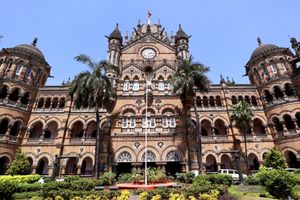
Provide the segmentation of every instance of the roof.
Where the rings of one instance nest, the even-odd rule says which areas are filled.
[[[22,45],[18,45],[14,47],[14,49],[27,52],[28,53],[33,54],[42,59],[45,60],[45,58],[43,54],[40,49],[39,50],[36,46],[28,44],[20,44]]]
[[[275,45],[271,44],[263,44],[261,45],[254,50],[250,58],[250,60],[255,59],[261,56],[264,56],[270,53],[272,53],[280,49],[281,49],[281,48]]]
[[[118,24],[117,24],[115,29],[113,31],[109,36],[109,39],[116,39],[121,41],[122,43],[122,36],[120,31],[118,27]]]

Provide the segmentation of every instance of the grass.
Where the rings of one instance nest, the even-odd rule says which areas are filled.
[[[239,200],[257,200],[255,199],[262,200],[273,199],[271,195],[261,186],[257,185],[245,185],[242,184],[238,185],[233,185],[228,189],[229,195]]]

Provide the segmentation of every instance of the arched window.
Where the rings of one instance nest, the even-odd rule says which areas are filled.
[[[59,108],[64,108],[65,106],[65,98],[60,98],[59,104]]]
[[[127,76],[124,80],[123,85],[123,91],[125,91],[129,90],[130,86],[129,78]]]
[[[280,124],[280,120],[276,117],[274,117],[272,121],[273,121],[274,127],[277,132],[279,132],[283,131],[283,127],[281,123]]]
[[[15,74],[15,75],[17,79],[20,75],[22,71],[24,66],[23,63],[19,63],[17,66],[17,68]]]
[[[2,135],[6,134],[6,133],[8,129],[9,124],[9,120],[6,118],[5,118],[1,120],[0,123],[0,135]]]
[[[44,98],[42,97],[40,98],[39,99],[38,103],[37,108],[42,108],[44,105]]]
[[[12,127],[10,131],[10,135],[15,136],[17,136],[18,135],[20,130],[21,130],[22,122],[20,121],[16,121]]]
[[[265,99],[267,102],[271,102],[273,99],[273,97],[269,91],[270,90],[264,90],[264,93]]]
[[[265,128],[262,121],[260,119],[256,118],[253,120],[253,130],[254,134],[259,135],[267,134],[266,133]]]
[[[28,92],[26,92],[21,99],[21,103],[26,105],[29,104],[30,100],[30,93]]]
[[[86,133],[87,137],[92,138],[96,138],[96,136],[97,130],[96,123],[97,122],[93,121],[89,123],[87,127]]]
[[[36,122],[32,127],[30,131],[29,138],[33,138],[36,139],[40,138],[40,137],[42,134],[43,129],[43,125],[42,122]]]
[[[5,85],[3,85],[0,90],[0,99],[3,99],[7,97],[8,93],[8,87]]]
[[[237,100],[236,96],[232,96],[231,99],[232,105],[233,105],[237,104]]]
[[[130,110],[126,110],[123,112],[122,123],[122,128],[135,128],[136,126],[135,112],[133,110],[129,109]]]
[[[224,121],[220,119],[217,119],[215,122],[215,134],[218,135],[227,135],[226,127]]]
[[[32,67],[29,67],[26,72],[24,78],[24,82],[28,82],[30,80],[32,72]]]
[[[124,152],[120,153],[117,159],[117,162],[132,162],[132,157],[130,153],[126,151],[122,151]]]
[[[272,63],[270,66],[273,73],[273,74],[277,74],[277,69],[275,63]]]
[[[284,97],[284,95],[282,91],[279,86],[274,86],[273,91],[276,99],[279,99]]]
[[[158,82],[158,89],[159,91],[163,91],[165,89],[164,84],[164,79],[161,77],[159,77]]]
[[[203,105],[204,107],[208,107],[209,103],[208,99],[205,95],[203,98]]]
[[[51,104],[51,98],[50,97],[46,98],[45,107],[45,108],[49,108]]]
[[[240,101],[238,102],[243,101],[243,97],[242,96],[238,96],[238,101]]]
[[[215,105],[215,101],[213,96],[210,96],[209,98],[209,102],[210,106],[214,107]]]
[[[292,120],[291,116],[286,114],[286,115],[283,116],[283,119],[285,123],[286,128],[289,130],[294,130],[295,129],[295,125],[293,121]]]
[[[204,136],[208,135],[212,135],[212,128],[211,123],[207,120],[203,120],[201,123],[201,134]]]
[[[166,161],[169,162],[177,162],[181,161],[181,159],[179,153],[175,151],[170,151],[166,156]]]
[[[297,121],[296,120],[298,128],[300,128],[300,112],[297,112],[295,116]]]
[[[257,105],[257,100],[255,96],[251,96],[251,102],[253,106],[257,106],[258,104]]]
[[[221,97],[220,96],[216,96],[216,105],[220,107],[222,106]]]
[[[251,105],[251,101],[249,96],[245,96],[245,102],[246,102],[250,105]]]
[[[139,79],[136,77],[135,76],[133,83],[133,91],[138,91],[139,89]]]
[[[148,126],[149,124],[148,128],[155,128],[156,126],[156,121],[154,112],[152,110],[148,110]],[[144,128],[146,128],[146,112],[144,111],[143,113],[142,126]]]
[[[156,155],[151,151],[147,151],[147,162],[155,162],[156,160]],[[145,161],[145,156],[146,158],[145,154],[145,152],[142,157],[142,161]]]
[[[284,87],[285,89],[285,94],[288,96],[293,96],[295,93],[293,88],[290,83],[286,83]]]
[[[53,121],[51,121],[48,125],[47,129],[46,129],[44,138],[53,139],[55,139],[57,135],[58,130],[58,126],[57,122]],[[46,130],[47,132],[47,138],[46,135]]]
[[[20,93],[20,89],[18,88],[17,88],[13,89],[13,90],[9,97],[9,100],[13,101],[17,101],[19,97]]]
[[[196,99],[196,105],[199,107],[203,106],[202,105],[201,101],[201,97],[199,96],[197,96]]]
[[[53,99],[52,104],[52,108],[57,108],[58,104],[58,98],[56,97],[54,98]]]
[[[71,130],[71,137],[74,138],[82,138],[84,133],[83,124],[81,121],[78,121],[74,123]]]

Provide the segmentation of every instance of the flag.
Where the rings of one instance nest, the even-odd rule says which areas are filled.
[[[152,15],[152,14],[149,10],[148,12],[148,17],[151,17]]]

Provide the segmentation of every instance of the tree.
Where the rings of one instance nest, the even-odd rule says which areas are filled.
[[[264,166],[276,169],[281,169],[286,167],[284,157],[281,151],[279,150],[275,147],[273,147],[266,155],[264,162]]]
[[[239,101],[238,103],[232,106],[232,110],[230,116],[231,120],[235,122],[235,126],[240,130],[243,132],[244,138],[245,156],[246,168],[248,174],[249,171],[247,151],[247,142],[246,133],[250,130],[252,122],[252,118],[253,114],[252,110],[248,103],[244,101]]]
[[[9,175],[24,175],[29,173],[30,164],[25,154],[23,153],[18,149],[16,152],[16,155],[14,160],[10,166],[9,167],[6,173]]]
[[[95,154],[94,177],[96,180],[99,176],[99,161],[101,149],[100,142],[102,136],[100,132],[100,122],[99,109],[102,108],[109,110],[112,109],[113,102],[113,98],[116,97],[114,89],[113,82],[107,75],[108,71],[118,74],[118,68],[112,65],[105,61],[94,62],[89,56],[82,54],[75,57],[76,62],[77,61],[87,65],[91,71],[86,71],[79,73],[71,83],[69,90],[69,94],[74,101],[75,107],[80,107],[87,104],[91,106],[95,106],[96,114],[96,145]]]
[[[203,166],[202,159],[202,139],[199,116],[196,105],[196,92],[208,92],[210,87],[210,81],[205,74],[209,71],[209,68],[200,63],[193,62],[193,57],[191,56],[187,59],[183,59],[179,61],[179,64],[175,73],[171,80],[171,83],[173,87],[173,93],[178,94],[183,102],[184,106],[189,110],[191,106],[193,106],[196,118],[196,134],[197,156],[199,170],[199,173],[202,173],[202,164]]]

